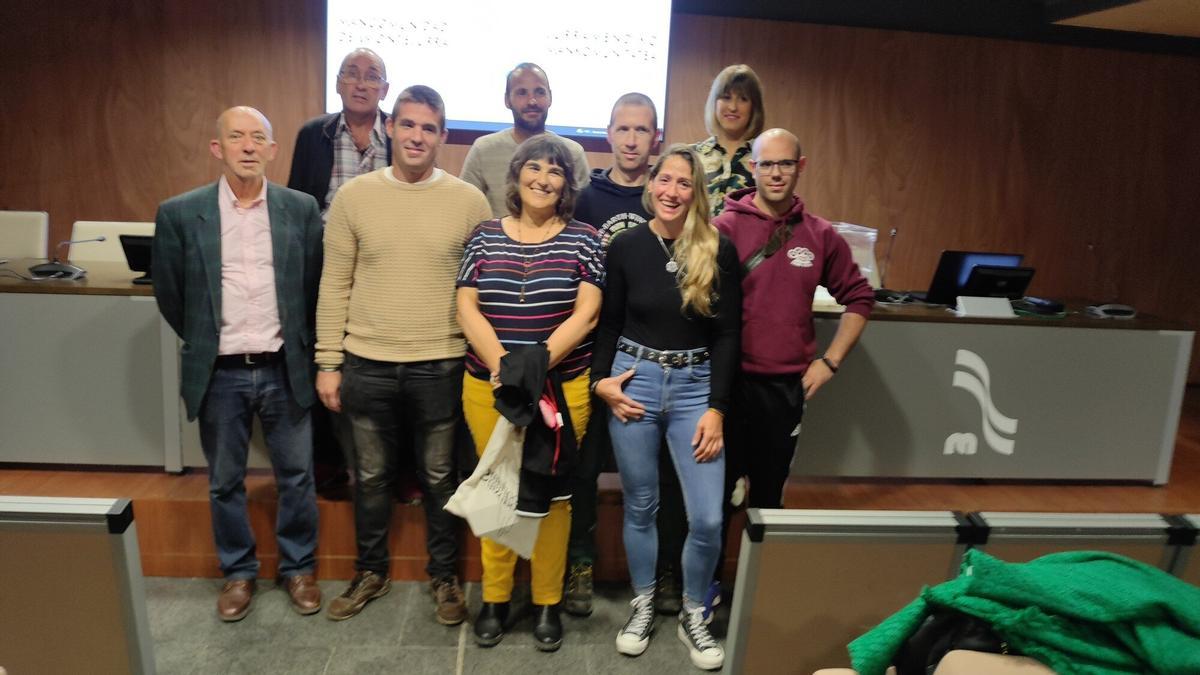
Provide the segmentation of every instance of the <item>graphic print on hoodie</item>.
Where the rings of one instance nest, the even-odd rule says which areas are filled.
[[[652,217],[642,206],[643,186],[628,187],[616,184],[609,178],[609,169],[593,169],[590,183],[580,194],[573,217],[577,220],[591,225],[599,231],[601,247],[607,251],[612,239],[619,234],[638,225],[647,223]]]

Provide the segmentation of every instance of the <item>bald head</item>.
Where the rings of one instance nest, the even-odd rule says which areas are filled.
[[[348,54],[342,61],[339,71],[346,71],[355,61],[361,57],[369,60],[378,70],[383,79],[387,80],[386,67],[381,57],[374,51],[368,48],[357,48]]]
[[[237,117],[244,115],[248,115],[258,120],[268,140],[273,140],[273,131],[269,120],[259,111],[253,107],[245,106],[234,106],[224,111],[217,119],[217,139],[224,138],[231,125],[231,121]]]
[[[267,164],[275,158],[277,146],[273,139],[270,123],[260,111],[248,106],[235,106],[223,112],[217,119],[217,137],[210,142],[210,149],[213,156],[222,162],[224,175],[239,196],[245,196],[237,191],[243,188],[252,192],[260,188]]]
[[[760,158],[763,148],[769,144],[774,148],[785,149],[785,143],[790,144],[791,154],[794,158],[799,158],[802,154],[799,140],[792,132],[781,128],[773,128],[765,131],[756,138],[752,146],[752,158],[756,160]]]
[[[764,132],[757,137],[752,146],[752,163],[755,173],[756,188],[754,202],[759,209],[778,217],[790,213],[796,202],[795,191],[798,180],[806,165],[806,158],[802,156],[799,142],[796,136],[785,129],[775,128]]]

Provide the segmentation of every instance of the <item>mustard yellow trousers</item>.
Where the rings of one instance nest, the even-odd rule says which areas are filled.
[[[548,515],[541,520],[531,562],[531,599],[535,605],[555,605],[561,601],[571,520],[569,500],[552,501]],[[494,406],[494,397],[491,383],[468,374],[464,375],[463,396],[463,413],[475,443],[477,455],[482,455],[499,416]],[[489,603],[501,603],[510,601],[514,584],[514,571],[518,556],[514,551],[487,538],[481,538],[483,576],[482,585],[482,601]],[[590,415],[589,376],[587,371],[562,385],[571,417],[577,442],[581,442]]]

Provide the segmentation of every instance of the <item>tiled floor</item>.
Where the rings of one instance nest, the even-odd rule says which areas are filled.
[[[434,621],[432,601],[423,582],[394,583],[390,594],[369,604],[360,615],[344,622],[331,622],[322,614],[304,617],[291,611],[285,593],[270,583],[261,583],[250,614],[243,621],[227,625],[216,618],[215,605],[220,580],[147,577],[146,596],[158,670],[161,675],[196,673],[317,675],[387,673],[442,673],[591,675],[631,673],[701,673],[689,662],[686,648],[675,635],[676,619],[659,615],[655,636],[647,652],[634,659],[616,653],[613,640],[627,617],[629,591],[623,587],[598,587],[594,614],[584,620],[564,615],[564,645],[559,651],[547,654],[533,648],[531,617],[517,623],[497,647],[486,649],[475,646],[469,622],[457,627],[444,627]],[[320,582],[326,601],[343,590],[346,582]],[[479,584],[466,585],[472,615],[480,605]],[[726,629],[725,612],[720,610],[712,630],[722,640]],[[515,598],[514,611],[528,606],[527,599]]]

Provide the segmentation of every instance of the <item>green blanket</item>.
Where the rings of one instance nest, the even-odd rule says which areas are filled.
[[[862,675],[881,675],[904,640],[919,627],[933,605],[952,608],[988,621],[997,633],[1016,649],[1064,675],[1127,673],[1200,674],[1200,590],[1152,566],[1115,554],[1088,551],[1051,554],[1026,563],[1006,563],[977,550],[967,550],[958,579],[922,589],[920,597],[848,645],[853,665]]]

